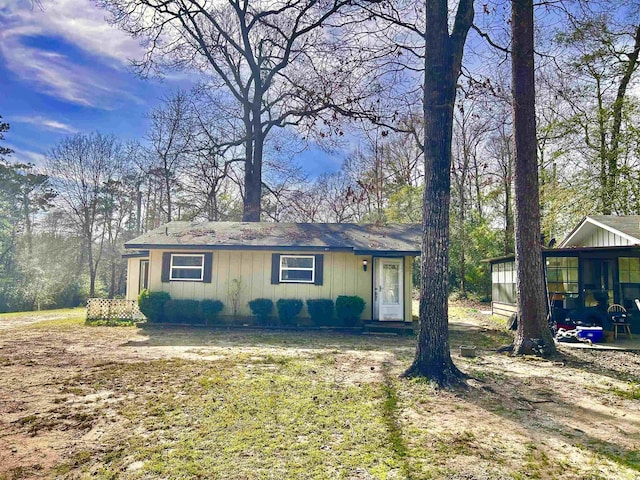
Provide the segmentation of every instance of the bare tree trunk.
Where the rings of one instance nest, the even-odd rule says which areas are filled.
[[[640,53],[640,24],[635,28],[634,37],[634,46],[632,51],[628,56],[628,60],[625,66],[623,76],[618,86],[612,112],[613,120],[611,131],[611,146],[608,158],[608,174],[607,189],[612,206],[616,204],[615,196],[618,182],[619,173],[618,162],[620,154],[619,147],[622,125],[622,112],[627,90],[633,74],[638,66],[638,60]]]
[[[109,298],[112,298],[111,299],[115,298],[116,288],[116,264],[115,257],[113,257],[111,262],[110,269],[110,277]]]
[[[243,203],[243,215],[242,220],[246,222],[259,222],[261,211],[261,195],[262,189],[261,172],[257,169],[262,167],[258,167],[255,155],[262,154],[260,147],[260,152],[256,151],[258,146],[255,142],[252,146],[257,147],[251,154],[252,161],[245,162],[244,182],[245,188]]]
[[[169,172],[165,170],[164,175],[164,180],[165,184],[164,186],[166,190],[167,210],[167,222],[171,222],[173,219],[172,211],[171,188],[170,180],[169,176]]]
[[[245,106],[244,121],[247,139],[245,145],[244,187],[245,187],[243,202],[243,215],[242,220],[248,222],[259,222],[261,214],[262,170],[262,164],[263,142],[260,108],[255,109],[250,106]]]
[[[450,177],[453,118],[457,79],[460,72],[463,48],[474,14],[472,0],[460,0],[451,37],[448,32],[448,5],[446,0],[434,0],[425,5],[425,49],[423,110],[425,123],[424,135],[425,187],[423,202],[423,230],[421,264],[420,327],[414,362],[405,373],[405,376],[424,376],[440,385],[449,385],[459,383],[464,376],[453,363],[450,354],[448,327],[448,288]]]
[[[606,114],[603,99],[603,93],[601,87],[600,79],[596,77],[597,93],[597,99],[598,107],[597,118],[599,134],[598,138],[599,142],[600,172],[599,171],[602,208],[602,214],[609,215],[612,213],[612,201],[608,187],[608,176],[607,172],[608,160],[607,138]]]
[[[142,221],[141,217],[142,213],[142,193],[140,190],[140,185],[138,182],[136,189],[137,190],[136,195],[136,234],[141,236],[142,230]]]
[[[518,306],[518,326],[514,343],[514,354],[550,354],[555,352],[555,346],[548,326],[545,301],[545,289],[540,238],[540,217],[536,139],[535,106],[533,14],[533,0],[512,0],[512,66],[515,163],[515,234]]]
[[[91,298],[95,297],[95,290],[96,274],[97,272],[94,263],[93,256],[93,252],[92,239],[90,233],[88,237],[84,239],[87,243],[87,257],[89,269],[89,282],[90,280],[89,289],[89,297]]]
[[[466,250],[465,219],[465,213],[466,205],[462,197],[461,202],[459,216],[459,235],[461,235],[460,256],[460,293],[462,298],[466,298],[467,294],[466,287]],[[464,195],[464,192],[461,193]]]
[[[504,254],[508,254],[513,253],[514,243],[514,222],[512,208],[512,195],[511,197],[512,179],[510,162],[507,166],[507,173],[504,180],[505,198],[504,212],[505,224]]]

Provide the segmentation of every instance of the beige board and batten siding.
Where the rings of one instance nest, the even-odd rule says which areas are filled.
[[[137,257],[132,257],[127,259],[127,271],[126,300],[136,300],[139,294],[140,270],[140,262],[141,258]]]
[[[153,291],[164,291],[170,294],[172,299],[213,299],[222,301],[225,305],[221,315],[233,315],[231,294],[234,280],[242,280],[238,304],[238,315],[252,315],[247,302],[257,298],[269,298],[275,301],[282,298],[303,300],[325,298],[335,300],[338,295],[358,295],[365,300],[366,304],[363,319],[371,319],[371,304],[372,286],[371,267],[364,273],[361,261],[365,259],[372,265],[372,257],[360,256],[345,252],[324,252],[324,263],[323,285],[299,283],[289,283],[271,284],[271,265],[273,253],[299,255],[309,255],[309,252],[253,251],[213,250],[212,283],[181,281],[161,283],[162,256],[164,252],[179,253],[196,253],[192,251],[173,250],[150,250],[149,290]],[[307,316],[306,305],[301,316]]]

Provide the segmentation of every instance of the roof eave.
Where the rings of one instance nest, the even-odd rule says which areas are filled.
[[[353,249],[353,253],[356,255],[384,256],[419,256],[422,252],[419,250],[384,250],[362,249],[364,250],[357,249]]]
[[[141,250],[139,251],[129,252],[122,254],[122,258],[146,258],[150,255],[148,250]]]
[[[581,228],[583,224],[591,217],[585,216],[571,232],[565,238],[559,245],[559,248],[564,248],[569,241],[574,237]]]
[[[613,227],[604,223],[598,221],[590,217],[588,217],[591,223],[598,227],[603,228],[617,235],[626,239],[634,244],[640,243],[640,239],[632,236]]]
[[[588,216],[586,216],[578,225],[559,245],[560,248],[568,248],[567,245],[573,238],[577,237],[587,224],[593,225],[595,227],[601,228],[614,234],[626,239],[633,244],[637,244],[640,243],[640,239],[632,236],[613,227]]]
[[[583,253],[609,251],[621,251],[628,250],[632,251],[640,249],[640,244],[635,244],[633,245],[622,245],[602,247],[583,246],[577,247],[572,246],[568,247],[548,248],[543,248],[542,251],[543,255],[552,256],[559,256],[574,253]],[[515,259],[515,253],[503,256],[490,258],[481,260],[481,262],[488,263],[495,263]]]
[[[289,245],[285,246],[263,245],[233,245],[179,244],[125,244],[125,249],[136,249],[171,250],[246,250],[263,251],[267,250],[272,251],[337,251],[353,252],[353,247],[321,246],[297,246]]]
[[[286,251],[340,252],[349,252],[358,255],[385,256],[393,255],[398,256],[417,256],[421,254],[420,250],[367,249],[360,249],[352,247],[322,246],[295,246],[289,245],[285,246],[243,245],[206,245],[184,244],[135,244],[127,243],[124,248],[129,249],[166,250],[221,250]],[[136,256],[133,252],[130,256]]]

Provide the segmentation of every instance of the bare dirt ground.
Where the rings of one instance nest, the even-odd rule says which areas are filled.
[[[455,363],[470,377],[468,390],[438,391],[427,383],[398,378],[411,359],[415,340],[410,337],[373,337],[316,333],[254,332],[222,330],[88,327],[77,321],[35,323],[33,318],[0,322],[0,479],[42,478],[157,478],[143,469],[144,456],[114,457],[120,443],[133,444],[131,438],[153,438],[151,429],[124,406],[136,404],[138,398],[160,398],[165,386],[193,381],[204,362],[213,365],[227,358],[241,358],[247,369],[271,368],[262,361],[271,356],[316,357],[325,353],[334,359],[323,374],[337,385],[383,384],[393,390],[394,410],[390,424],[402,468],[391,475],[358,474],[348,478],[567,479],[640,479],[640,355],[628,352],[606,352],[563,348],[558,359],[514,358],[492,351],[508,337],[476,309],[467,306],[451,310],[451,343]],[[458,345],[475,344],[481,348],[478,358],[459,358]],[[147,371],[151,362],[166,362],[166,371],[158,371],[155,363],[153,379]],[[193,478],[186,472],[177,472],[169,478]],[[117,475],[104,466],[117,461]],[[231,476],[227,478],[263,478],[248,476]]]

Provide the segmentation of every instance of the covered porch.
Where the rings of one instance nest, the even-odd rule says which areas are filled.
[[[640,299],[640,246],[618,246],[616,247],[573,247],[542,250],[547,288],[547,302],[552,323],[569,328],[576,325],[589,325],[602,326],[604,330],[612,330],[611,316],[607,311],[612,304],[621,305],[626,311],[632,334],[640,334],[640,311],[636,305],[635,299]],[[509,316],[517,310],[516,281],[517,277],[513,255],[490,260],[492,271],[492,313],[496,315]],[[627,335],[618,335],[618,341],[623,341]]]

